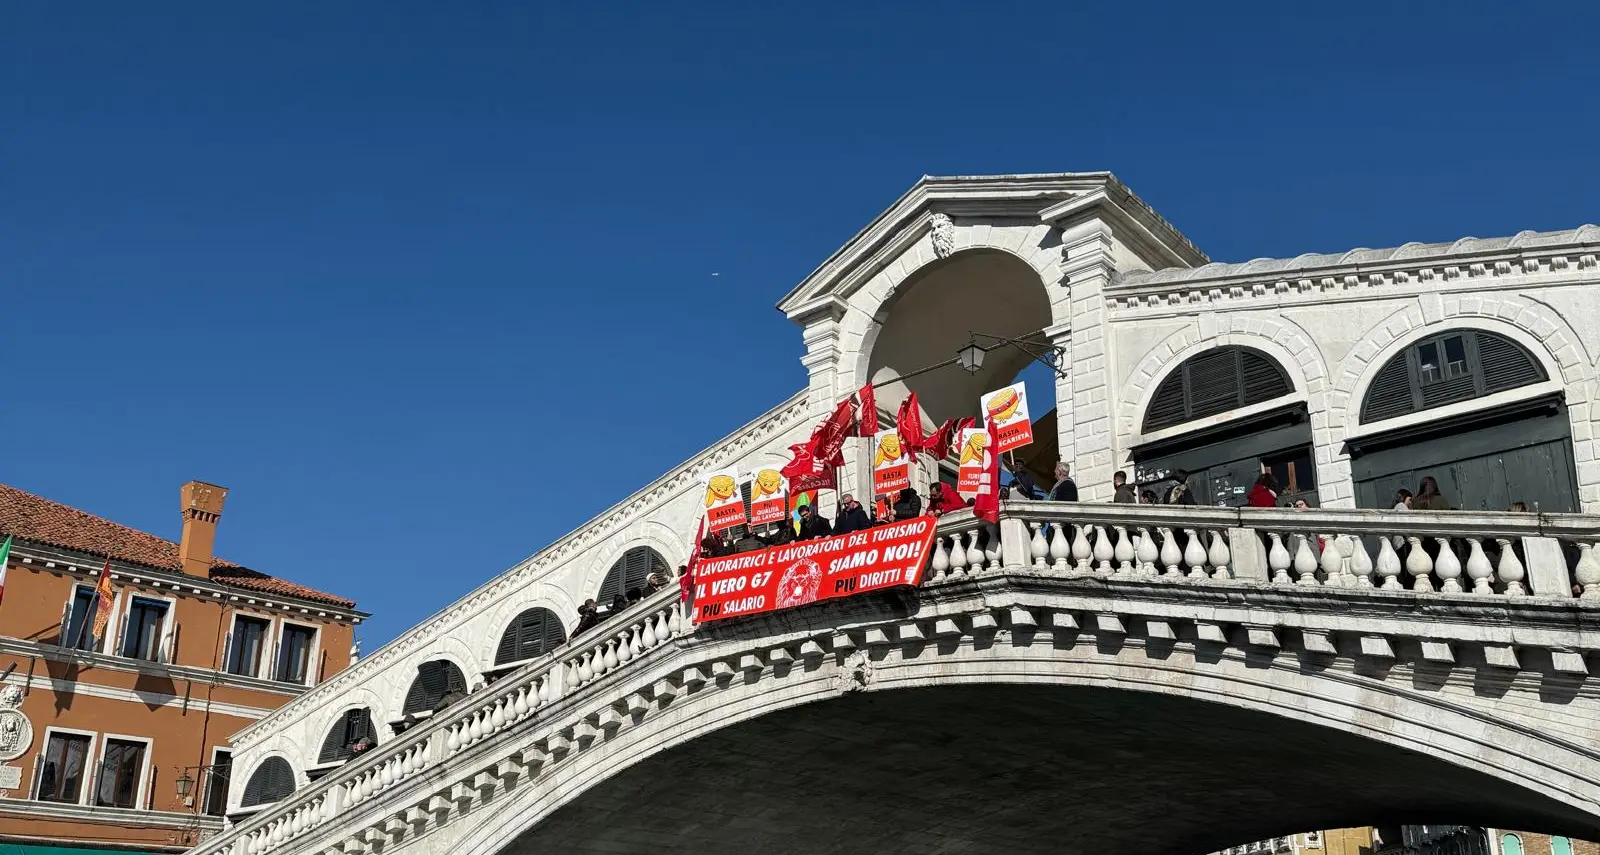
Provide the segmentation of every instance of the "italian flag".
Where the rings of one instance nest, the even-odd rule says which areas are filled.
[[[7,536],[3,545],[0,545],[0,601],[3,601],[5,576],[6,576],[6,569],[12,544],[12,536]]]

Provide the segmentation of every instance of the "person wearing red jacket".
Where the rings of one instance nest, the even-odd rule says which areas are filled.
[[[1273,475],[1269,472],[1263,472],[1257,479],[1247,495],[1247,505],[1251,507],[1276,507],[1278,499],[1278,485]]]

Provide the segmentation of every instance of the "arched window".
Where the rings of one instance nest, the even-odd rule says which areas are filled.
[[[599,605],[606,606],[620,593],[642,586],[650,573],[659,572],[665,575],[669,572],[666,562],[655,550],[647,546],[639,546],[629,550],[612,565],[596,598]]]
[[[1509,833],[1502,835],[1501,844],[1502,855],[1524,855],[1521,839],[1518,835]]]
[[[250,807],[275,802],[291,794],[295,787],[294,773],[288,762],[281,757],[270,757],[259,765],[248,780],[242,798],[241,807]]]
[[[1189,358],[1167,376],[1156,389],[1144,418],[1143,432],[1147,433],[1287,395],[1293,390],[1288,378],[1279,364],[1264,353],[1248,347],[1226,346],[1206,351]]]
[[[1573,848],[1570,838],[1557,836],[1551,838],[1551,855],[1573,855]]]
[[[318,764],[342,762],[350,759],[354,754],[351,746],[362,738],[367,738],[376,743],[377,737],[371,718],[370,711],[366,708],[358,708],[347,711],[336,719],[325,738],[318,757]]]
[[[1362,404],[1361,419],[1363,423],[1391,418],[1541,382],[1549,378],[1541,365],[1523,345],[1496,334],[1475,330],[1451,330],[1418,341],[1390,359],[1374,377]]]
[[[455,664],[447,660],[432,660],[419,666],[417,675],[407,693],[402,712],[406,714],[435,710],[449,696],[467,694],[467,686],[463,674]]]
[[[534,659],[562,644],[567,639],[560,619],[550,610],[538,606],[523,611],[512,620],[502,635],[497,649],[495,661],[496,666],[509,663]]]

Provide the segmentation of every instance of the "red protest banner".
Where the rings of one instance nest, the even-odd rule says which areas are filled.
[[[929,515],[903,522],[726,557],[702,560],[696,567],[693,620],[696,624],[802,606],[817,601],[848,596],[898,586],[919,584],[930,552],[937,521]]]

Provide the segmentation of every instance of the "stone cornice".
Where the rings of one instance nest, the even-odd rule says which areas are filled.
[[[1304,255],[1291,259],[1261,259],[1235,264],[1212,263],[1198,268],[1132,272],[1119,275],[1106,290],[1108,307],[1114,310],[1195,309],[1225,303],[1275,302],[1299,298],[1319,302],[1371,299],[1373,288],[1399,292],[1520,287],[1528,276],[1584,281],[1600,274],[1600,227],[1588,225],[1576,229],[1542,233],[1526,231],[1513,237],[1489,239],[1464,238],[1448,244],[1411,244],[1389,249],[1355,249],[1339,255]]]
[[[164,664],[90,651],[83,651],[29,640],[0,636],[0,652],[13,655],[88,666],[92,668],[126,672],[171,679],[177,679],[270,693],[290,698],[305,692],[304,686],[238,675],[212,669],[174,664]]]
[[[219,818],[195,813],[129,809],[7,798],[0,800],[0,816],[29,819],[44,819],[118,826],[175,828],[211,832],[221,831],[224,822]]]
[[[282,727],[290,719],[324,706],[464,620],[482,611],[514,589],[527,584],[578,553],[592,547],[652,509],[694,487],[710,471],[736,459],[806,416],[806,391],[801,391],[710,447],[551,544],[420,623],[388,644],[232,737],[236,750],[246,750],[274,729]]]
[[[835,292],[849,294],[923,236],[932,212],[972,218],[1016,218],[1037,223],[1043,211],[1056,209],[1065,201],[1088,194],[1098,194],[1094,202],[1118,213],[1125,225],[1132,223],[1176,262],[1201,263],[1207,259],[1195,246],[1108,172],[1029,175],[925,177],[847,242],[778,303],[778,309],[794,319],[822,295]]]

